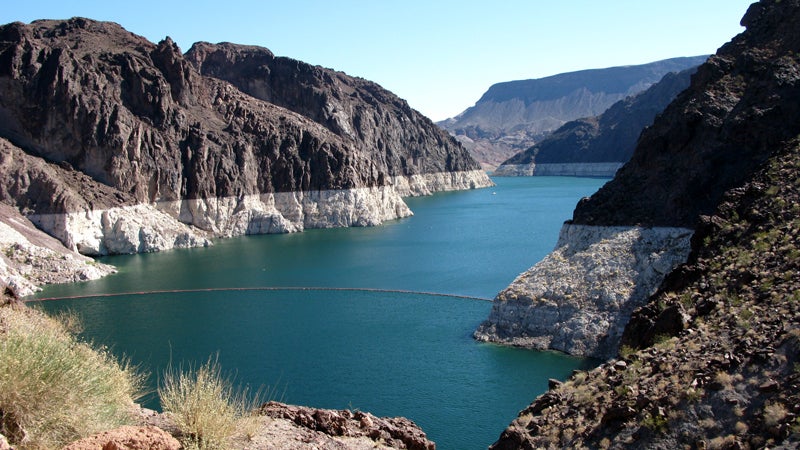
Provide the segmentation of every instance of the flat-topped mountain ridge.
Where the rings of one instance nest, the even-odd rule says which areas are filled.
[[[495,176],[536,175],[570,175],[613,176],[618,168],[630,159],[642,130],[652,124],[654,118],[682,91],[688,87],[695,67],[677,73],[671,72],[646,90],[617,102],[600,115],[567,122],[534,146],[513,156],[501,164],[494,172]]]
[[[437,123],[465,144],[486,167],[495,167],[518,152],[524,151],[567,122],[577,119],[599,115],[616,102],[645,90],[670,72],[679,72],[701,64],[707,56],[674,58],[645,64],[585,70],[554,75],[537,79],[509,81],[495,84],[472,106],[457,116]]]

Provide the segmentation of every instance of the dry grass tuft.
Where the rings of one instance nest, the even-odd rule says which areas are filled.
[[[34,449],[57,448],[82,437],[132,422],[131,412],[134,400],[139,397],[143,378],[125,362],[120,363],[104,349],[98,350],[79,340],[65,328],[75,328],[74,318],[70,318],[66,327],[58,321],[28,308],[18,307],[2,307],[0,311],[0,404],[1,430],[19,449]]]
[[[163,410],[171,415],[182,434],[182,442],[185,449],[209,450],[226,448],[226,443],[235,434],[239,420],[256,409],[260,395],[258,393],[249,399],[248,390],[236,391],[232,380],[223,376],[217,358],[211,358],[203,365],[195,371],[191,367],[187,370],[168,370],[158,391]]]
[[[775,426],[780,424],[787,416],[789,412],[783,404],[779,403],[772,403],[765,406],[763,416],[765,425],[769,427]]]

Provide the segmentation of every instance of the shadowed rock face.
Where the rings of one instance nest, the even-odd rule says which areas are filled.
[[[299,231],[306,227],[369,225],[411,214],[399,196],[492,185],[475,161],[453,139],[392,94],[373,83],[273,55],[266,49],[232,45],[197,44],[186,57],[168,37],[156,45],[113,24],[78,18],[62,21],[37,21],[30,24],[14,23],[0,27],[0,135],[28,156],[73,170],[92,180],[65,200],[48,194],[62,189],[55,185],[39,191],[21,189],[6,177],[3,202],[26,209],[26,214],[67,214],[148,203],[175,219],[222,237],[240,234]],[[48,217],[36,223],[68,245],[77,246],[75,234],[105,235],[99,214],[88,223]],[[161,245],[141,244],[102,246],[87,242],[84,247],[94,252],[157,250]],[[133,234],[138,226],[127,220],[125,229]],[[38,193],[36,202],[25,195]],[[82,201],[81,196],[104,201]]]
[[[590,198],[577,206],[573,219],[575,223],[599,225],[630,225],[695,227],[699,215],[712,213],[725,191],[740,184],[784,142],[800,134],[800,91],[797,86],[798,81],[796,52],[800,45],[793,12],[783,19],[765,14],[767,7],[760,5],[751,9],[741,22],[749,29],[723,47],[698,69],[689,88],[680,95],[642,135],[632,158],[618,173],[616,177]]]

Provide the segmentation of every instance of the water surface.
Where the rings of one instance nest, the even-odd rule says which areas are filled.
[[[420,294],[339,290],[333,291],[255,290],[173,293],[50,301],[41,303],[48,311],[71,309],[83,317],[86,337],[124,354],[156,375],[170,363],[199,363],[218,351],[223,368],[236,372],[238,381],[252,386],[271,385],[285,402],[328,408],[356,408],[384,416],[406,416],[417,422],[442,449],[486,448],[526,404],[546,389],[548,378],[565,378],[574,369],[592,366],[589,361],[549,352],[536,352],[474,342],[470,334],[489,313],[490,302]],[[496,178],[497,187],[408,199],[415,216],[371,228],[312,230],[297,234],[246,237],[216,241],[212,248],[104,258],[120,272],[99,281],[46,288],[38,297],[185,289],[249,287],[347,287],[393,289],[490,298],[553,248],[562,222],[570,217],[577,199],[595,192],[606,180],[562,177]],[[158,407],[152,397],[147,405]]]

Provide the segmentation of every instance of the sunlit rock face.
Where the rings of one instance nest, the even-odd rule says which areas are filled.
[[[564,224],[556,248],[540,262],[516,278],[513,283],[496,297],[489,317],[475,332],[476,339],[544,350],[554,349],[575,355],[606,359],[615,355],[624,329],[633,310],[643,305],[658,287],[665,276],[686,259],[689,253],[692,230],[673,227],[650,228],[617,226],[610,227]]]

